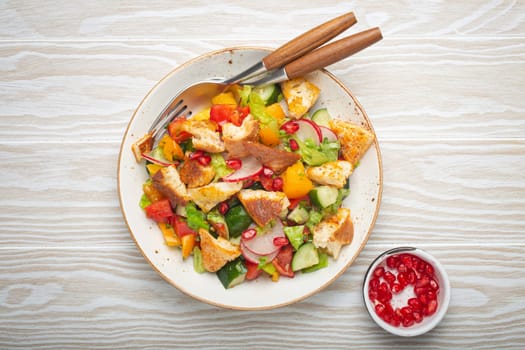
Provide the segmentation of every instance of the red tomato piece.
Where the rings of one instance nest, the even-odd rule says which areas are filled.
[[[247,261],[244,262],[244,263],[247,269],[246,279],[249,280],[253,280],[257,278],[261,274],[262,270],[258,268],[258,264]]]
[[[210,120],[215,121],[220,127],[225,123],[230,122],[237,126],[241,125],[244,119],[250,112],[249,106],[243,107],[236,107],[232,105],[222,104],[212,105],[210,112]]]
[[[168,126],[168,132],[171,137],[175,142],[179,143],[191,138],[192,135],[184,131],[182,131],[182,124],[186,121],[186,117],[179,117],[171,122]]]
[[[193,234],[197,235],[197,232],[196,232],[189,227],[187,223],[181,216],[175,215],[172,219],[172,227],[173,225],[175,231],[179,237],[182,237],[189,234]]]
[[[163,199],[165,200],[160,200],[153,203],[145,207],[144,209],[148,218],[150,218],[157,222],[167,223],[174,214],[168,199]]]
[[[280,274],[281,275],[292,278],[294,275],[294,271],[292,270],[291,263],[293,256],[293,249],[291,245],[287,245],[282,247],[280,251],[276,257],[272,262],[272,263]]]

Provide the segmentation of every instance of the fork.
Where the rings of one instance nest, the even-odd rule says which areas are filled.
[[[184,114],[191,115],[196,108],[209,103],[212,97],[225,90],[228,86],[248,80],[283,66],[320,46],[344,31],[357,22],[354,14],[349,12],[322,24],[302,34],[288,42],[266,56],[260,61],[242,72],[228,79],[215,78],[195,83],[185,88],[174,97],[153,122],[148,132],[151,133],[154,140],[158,139],[159,134],[164,132],[165,126],[174,119],[179,117]]]

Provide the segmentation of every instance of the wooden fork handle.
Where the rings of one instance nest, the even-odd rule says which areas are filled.
[[[290,62],[325,43],[353,25],[357,22],[356,18],[352,12],[350,12],[333,19],[312,29],[305,33],[291,40],[268,55],[262,60],[265,67],[268,71],[281,67]]]
[[[298,59],[288,64],[284,68],[289,79],[295,78],[332,64],[360,51],[369,46],[382,39],[382,35],[380,29],[376,27],[347,37],[326,45],[309,53]]]

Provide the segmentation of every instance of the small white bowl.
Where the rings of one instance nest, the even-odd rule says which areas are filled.
[[[447,311],[450,299],[450,283],[446,271],[436,258],[421,249],[410,247],[399,247],[387,251],[378,256],[372,263],[366,273],[363,285],[363,299],[368,312],[373,320],[381,327],[388,332],[398,336],[409,337],[417,336],[425,333],[433,329],[442,319]],[[381,264],[386,263],[386,259],[390,256],[398,255],[403,253],[407,253],[416,256],[430,264],[434,269],[434,274],[439,286],[439,290],[437,296],[438,306],[436,312],[430,316],[425,316],[420,323],[415,323],[411,326],[405,327],[402,325],[396,327],[386,322],[376,314],[375,306],[370,299],[369,294],[369,283],[376,268]],[[407,288],[407,293],[411,292],[411,284]]]

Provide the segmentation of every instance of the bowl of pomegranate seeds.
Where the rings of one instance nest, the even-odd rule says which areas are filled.
[[[399,247],[385,252],[376,258],[370,266],[365,276],[363,287],[363,296],[366,307],[373,320],[384,329],[393,334],[408,337],[424,334],[434,328],[444,316],[448,308],[450,297],[450,285],[447,274],[442,266],[432,255],[418,248],[406,247]]]

